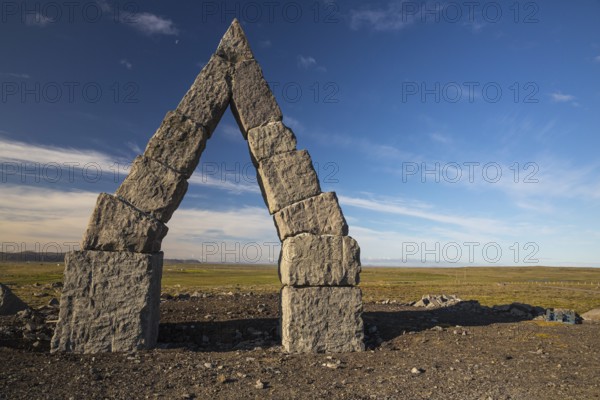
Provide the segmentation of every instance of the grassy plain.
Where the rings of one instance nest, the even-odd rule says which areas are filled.
[[[536,267],[522,267],[416,268],[363,267],[360,284],[365,301],[395,300],[399,302],[407,302],[419,299],[423,294],[455,294],[464,299],[475,299],[486,305],[504,304],[516,301],[544,307],[562,307],[574,309],[581,313],[595,307],[600,307],[600,268]],[[277,292],[280,288],[276,265],[225,264],[165,264],[162,283],[163,291],[172,294],[198,291],[216,291],[223,292],[236,291]],[[62,280],[63,264],[34,262],[25,263],[3,262],[0,266],[0,282],[9,285],[14,292],[33,306],[45,304],[50,297],[59,295],[60,289],[51,289],[49,285]]]

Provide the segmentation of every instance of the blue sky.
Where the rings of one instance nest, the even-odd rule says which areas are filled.
[[[2,194],[0,202],[0,239],[3,251],[76,249],[99,192],[114,192],[126,175],[126,167],[144,147],[168,110],[174,109],[212,53],[233,17],[239,18],[283,112],[284,122],[296,132],[299,147],[309,150],[325,191],[336,191],[353,235],[361,246],[363,264],[410,266],[543,265],[600,266],[600,161],[597,157],[600,95],[600,2],[582,0],[575,3],[561,1],[477,2],[363,1],[337,2],[204,2],[3,2],[0,13],[0,157]],[[162,246],[167,258],[195,258],[203,261],[260,262],[276,260],[279,248],[274,226],[261,197],[244,140],[228,110],[208,144],[184,201],[169,224],[170,231]]]

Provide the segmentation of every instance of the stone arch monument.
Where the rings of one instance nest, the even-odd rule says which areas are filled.
[[[166,225],[186,193],[189,179],[198,164],[206,143],[229,104],[249,148],[264,200],[273,218],[282,246],[279,262],[279,273],[283,287],[281,291],[281,334],[283,349],[288,352],[342,352],[363,350],[362,298],[358,285],[360,268],[359,245],[348,234],[348,228],[334,192],[323,193],[307,150],[297,150],[295,134],[282,123],[282,114],[254,56],[238,21],[234,20],[222,39],[217,49],[174,111],[169,112],[141,155],[135,159],[129,174],[114,195],[100,193],[82,244],[82,250],[68,253],[65,259],[64,287],[61,297],[59,318],[51,346],[52,351],[87,353],[129,351],[151,348],[156,344],[159,321],[160,287],[163,257],[161,242],[168,230]]]

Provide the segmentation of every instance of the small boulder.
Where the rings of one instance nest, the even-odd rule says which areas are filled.
[[[0,283],[0,315],[15,315],[20,311],[28,309],[27,303],[25,303],[13,293],[7,286]]]

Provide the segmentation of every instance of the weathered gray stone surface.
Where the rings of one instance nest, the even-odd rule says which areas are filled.
[[[348,227],[338,203],[337,197],[334,192],[327,192],[301,201],[284,208],[278,212],[274,214],[274,220],[280,240],[303,233],[309,233],[317,235],[329,235],[346,236],[348,233]]]
[[[231,76],[233,72],[233,68],[231,64],[217,55],[213,55],[206,66],[204,67],[195,80],[192,86],[178,105],[177,110],[191,119],[195,122],[202,125],[207,128],[209,138],[229,104],[231,97]]]
[[[229,61],[235,63],[246,60],[253,59],[254,57],[246,37],[238,20],[234,18],[229,28],[222,38],[216,51],[216,54]]]
[[[312,287],[296,288],[285,286],[281,292],[281,308],[282,344],[284,351],[293,353],[320,352],[342,352],[359,351],[364,349],[363,339],[362,302],[360,289],[355,287]]]
[[[282,113],[268,85],[263,76],[262,71],[258,63],[254,59],[236,64],[233,82],[232,94],[231,109],[244,137],[247,138],[248,131],[253,128],[265,125],[270,122],[282,121]]]
[[[281,122],[274,122],[263,126],[251,129],[248,133],[248,143],[251,156],[253,163],[257,166],[260,161],[274,156],[283,153],[296,150],[297,141],[293,132]]]
[[[158,129],[149,142],[145,150],[144,155],[161,163],[184,175],[188,180],[199,163],[201,154],[205,148],[208,137],[208,132],[204,127],[177,111],[169,111]]]
[[[355,285],[359,283],[359,274],[361,269],[360,260],[360,249],[357,242],[349,236],[340,236],[301,234],[296,236],[285,239],[282,245],[279,263],[279,271],[282,284],[290,286],[336,286]]]
[[[13,315],[19,312],[28,308],[27,304],[25,303],[17,296],[4,284],[0,283],[0,315]]]
[[[141,254],[125,252],[79,251],[66,254],[65,261],[64,285],[60,302],[59,319],[51,345],[51,352],[60,351],[82,353],[115,352],[126,352],[151,348],[156,344],[158,334],[160,295],[163,253]]]
[[[162,239],[167,235],[168,227],[155,218],[137,209],[131,205],[116,197],[102,192],[99,196],[82,243],[82,250],[125,251],[140,253],[156,253],[160,250]]]
[[[129,174],[116,192],[116,195],[140,210],[150,214],[159,220],[164,223],[168,222],[182,200],[187,190],[188,186],[187,181],[183,175],[169,168],[158,162],[142,156],[138,156],[134,161]]]
[[[283,153],[279,154],[260,162],[257,170],[258,182],[261,188],[265,202],[271,214],[276,212],[287,206],[299,201],[316,195],[320,193],[320,185],[309,154],[306,150]]]

